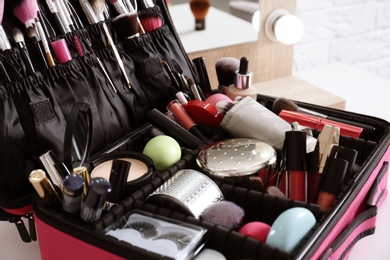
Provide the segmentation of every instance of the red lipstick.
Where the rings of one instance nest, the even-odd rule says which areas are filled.
[[[321,179],[321,183],[319,195],[317,200],[317,204],[321,207],[322,211],[327,212],[330,207],[337,197],[341,190],[345,174],[347,170],[348,165],[348,161],[332,157],[329,158],[323,174],[323,178]]]
[[[307,126],[313,129],[318,130],[322,130],[325,124],[341,128],[340,129],[340,134],[342,135],[349,136],[353,138],[359,138],[362,133],[364,129],[360,127],[355,126],[338,122],[331,120],[297,112],[293,111],[283,110],[279,114],[279,116],[289,123],[296,122],[303,126]]]

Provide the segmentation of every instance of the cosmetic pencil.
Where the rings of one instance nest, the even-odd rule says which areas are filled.
[[[69,20],[65,11],[62,4],[62,0],[53,0],[54,3],[57,8],[59,16],[65,29],[65,32],[68,33],[72,31],[71,27],[69,23]]]
[[[6,1],[0,1],[0,49],[2,50],[6,50],[11,49],[11,45],[8,39],[7,34],[6,34],[2,25],[3,18],[4,12],[4,2]]]
[[[40,37],[41,41],[41,45],[42,45],[46,60],[49,67],[54,67],[55,65],[55,63],[52,55],[51,52],[47,38],[42,26],[41,25],[40,20],[39,18],[35,18],[36,26],[36,28]]]
[[[12,35],[16,44],[16,45],[18,48],[23,61],[26,68],[27,74],[31,74],[35,72],[35,70],[30,57],[24,38],[23,33],[18,28],[14,28],[12,31]]]
[[[59,2],[64,13],[66,18],[69,25],[70,30],[73,31],[77,29],[79,29],[75,23],[74,22],[73,15],[69,7],[69,1],[67,0],[59,0]]]

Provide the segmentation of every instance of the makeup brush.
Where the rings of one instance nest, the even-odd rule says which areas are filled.
[[[30,55],[29,55],[22,31],[17,28],[14,28],[12,31],[12,35],[16,44],[17,47],[19,48],[21,56],[26,67],[27,73],[30,74],[34,73],[36,71],[35,70],[31,61]]]
[[[215,66],[218,82],[218,90],[216,90],[220,93],[226,93],[226,89],[229,85],[234,84],[235,79],[236,71],[238,71],[240,66],[240,61],[237,59],[233,57],[225,57],[218,59],[215,64]]]
[[[2,23],[4,12],[4,0],[0,1],[0,49],[2,50],[6,50],[11,49],[11,45],[6,34],[2,25]]]
[[[105,19],[104,15],[105,3],[107,1],[103,0],[92,0],[88,1],[90,2],[92,9],[93,10],[98,21],[99,22],[104,21]]]
[[[35,23],[35,17],[37,17],[38,12],[37,5],[37,1],[35,0],[25,0],[20,2],[20,4],[16,6],[13,10],[13,14],[17,17],[18,20],[24,24],[26,28],[27,28],[34,25]]]
[[[122,0],[109,0],[109,1],[114,7],[118,14],[122,14],[130,12],[129,11],[125,5]]]
[[[37,31],[38,29],[38,33],[40,36],[42,45],[46,60],[49,67],[54,67],[55,65],[55,63],[52,55],[51,52],[47,38],[42,26],[41,25],[40,20],[39,18],[35,18],[36,26]]]
[[[143,27],[145,31],[146,32],[150,32],[157,29],[162,27],[163,23],[163,19],[162,15],[156,12],[146,12],[148,13],[143,13],[139,18]]]
[[[93,10],[91,5],[89,1],[90,0],[79,0],[79,2],[84,14],[86,17],[89,23],[90,24],[94,24],[98,22],[100,22],[99,21],[95,14],[94,10]]]
[[[135,5],[136,5],[135,7],[133,6],[130,0],[125,0],[125,3],[130,13],[136,13],[137,15],[137,1],[135,1]],[[145,34],[145,30],[142,25],[140,21],[138,15],[137,18],[139,28],[139,32],[141,35]]]
[[[135,13],[125,13],[127,14],[122,14],[112,19],[112,23],[115,30],[120,38],[125,39],[129,39],[140,36],[139,32],[138,21],[138,15]]]
[[[195,30],[204,30],[205,28],[205,19],[207,14],[210,7],[210,3],[209,0],[191,0],[190,3],[190,8],[195,18]]]
[[[106,23],[103,23],[103,27],[107,40],[108,44],[111,48],[114,54],[118,64],[121,70],[123,76],[126,82],[129,89],[132,89],[130,81],[126,73],[126,71],[122,60],[114,42],[109,31]]]
[[[34,48],[35,53],[39,60],[39,64],[45,68],[48,68],[48,64],[47,64],[45,56],[43,53],[41,46],[41,42],[40,38],[37,33],[36,27],[33,27],[31,26],[26,29],[27,34],[31,41]]]
[[[295,111],[301,113],[307,114],[321,118],[322,118],[339,122],[360,127],[364,129],[363,133],[367,134],[371,133],[375,131],[375,127],[361,123],[356,122],[345,119],[330,116],[311,110],[303,108],[298,106],[297,103],[291,100],[287,99],[283,97],[278,97],[274,102],[272,106],[272,110],[275,114],[279,114],[282,110]]]
[[[55,28],[56,28],[58,33],[63,34],[61,35],[66,34],[66,30],[64,25],[62,21],[58,12],[58,10],[55,4],[52,0],[46,0],[46,4],[50,12],[51,17],[54,23]]]
[[[213,224],[222,226],[230,230],[234,230],[238,229],[242,225],[245,214],[243,209],[239,206],[232,202],[224,200],[226,201],[221,201],[214,203],[209,206],[200,214],[200,218],[204,221],[208,222]]]

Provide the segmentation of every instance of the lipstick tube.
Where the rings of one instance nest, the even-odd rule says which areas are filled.
[[[280,117],[289,123],[296,122],[303,126],[307,126],[313,129],[318,130],[322,130],[325,124],[341,128],[340,129],[340,134],[346,136],[354,138],[359,138],[364,130],[363,128],[326,119],[314,116],[293,111],[286,110],[282,110],[279,114]]]
[[[286,196],[293,200],[307,201],[307,184],[306,161],[306,133],[299,131],[287,131],[285,134],[285,141],[286,179]]]
[[[323,172],[328,159],[331,155],[332,149],[338,146],[339,142],[340,134],[340,128],[328,125],[325,125],[319,135],[317,139],[317,144],[312,156],[312,162],[311,169],[308,174],[308,202],[315,203],[319,190],[320,181],[322,177]]]
[[[61,203],[61,199],[50,181],[47,177],[45,172],[41,169],[37,169],[32,171],[29,175],[29,180],[30,182],[33,186],[40,198],[42,198],[45,203],[50,206],[56,205],[60,205]]]
[[[323,174],[323,178],[321,180],[320,190],[318,196],[317,203],[321,208],[322,212],[327,212],[336,198],[339,194],[341,190],[345,174],[347,170],[348,165],[348,161],[332,157],[329,159]]]

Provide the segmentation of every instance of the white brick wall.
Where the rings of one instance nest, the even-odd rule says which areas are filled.
[[[297,9],[297,16],[301,18],[305,27],[305,33],[302,39],[295,45],[294,56],[294,68],[296,71],[325,65],[340,62],[352,65],[377,75],[390,79],[390,0],[298,0]]]

